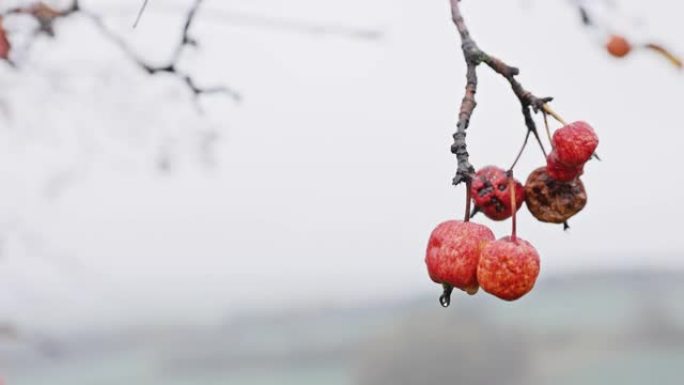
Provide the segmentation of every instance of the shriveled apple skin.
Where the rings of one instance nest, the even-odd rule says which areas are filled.
[[[541,167],[532,172],[529,176],[525,184],[526,196],[526,203],[529,211],[535,218],[542,222],[559,224],[564,222],[581,211],[587,205],[587,195],[583,183],[578,177],[569,182],[561,182],[549,177],[546,167]]]
[[[501,299],[509,301],[517,300],[532,290],[540,271],[540,258],[535,248],[528,242],[520,238],[514,240],[510,237],[505,237],[494,242],[490,243],[483,249],[477,272],[478,281],[483,290]]]
[[[486,245],[496,240],[493,232],[485,226],[476,223],[451,220],[442,223],[435,228],[431,234],[427,247],[425,260],[430,278],[436,283],[448,284],[472,294],[476,293],[479,287],[477,280],[477,268],[482,250]]]
[[[488,166],[479,170],[476,174],[471,184],[471,195],[476,206],[489,218],[493,220],[499,221],[507,219],[512,216],[511,193],[509,176],[503,169],[492,166]],[[514,183],[515,187],[516,201],[518,210],[523,204],[525,191],[521,183],[516,180]]]
[[[566,166],[560,163],[557,153],[553,151],[547,156],[547,163],[546,170],[549,176],[553,179],[557,181],[564,182],[569,182],[577,178],[583,174],[583,166]]]
[[[552,141],[554,150],[557,154],[558,160],[560,164],[570,167],[579,167],[584,165],[594,154],[599,144],[599,139],[594,130],[587,122],[579,121],[567,125],[559,129],[554,133]]]

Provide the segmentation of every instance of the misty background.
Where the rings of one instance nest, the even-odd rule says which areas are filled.
[[[639,376],[662,367],[663,383],[675,378],[684,354],[684,311],[678,301],[682,288],[684,240],[681,233],[683,175],[680,171],[682,75],[659,57],[640,51],[619,62],[601,49],[605,35],[584,29],[571,1],[462,1],[464,17],[482,49],[521,68],[520,82],[537,95],[555,97],[553,107],[568,120],[588,120],[598,131],[603,162],[590,163],[583,178],[590,199],[587,208],[570,222],[571,231],[537,222],[521,210],[518,235],[532,242],[542,257],[540,284],[533,294],[514,304],[501,304],[484,294],[468,299],[459,296],[447,312],[438,306],[439,287],[428,279],[423,260],[427,237],[436,223],[463,215],[464,191],[449,184],[457,165],[449,149],[464,85],[465,67],[447,1],[387,0],[254,0],[206,1],[191,31],[199,46],[186,52],[179,65],[204,85],[226,85],[242,95],[239,101],[216,94],[195,100],[175,77],[145,74],[85,19],[76,15],[56,24],[57,39],[40,38],[22,50],[22,20],[5,20],[11,38],[17,36],[17,68],[0,65],[0,320],[12,333],[0,342],[0,377],[12,384],[67,383],[71,384],[142,383],[254,383],[430,383],[488,371],[489,363],[478,361],[496,350],[495,362],[521,361],[491,372],[492,378],[462,377],[463,384],[488,383],[504,377],[522,383],[642,382]],[[475,113],[467,137],[473,165],[510,165],[526,133],[518,103],[504,79],[482,67]],[[149,64],[164,64],[174,50],[189,1],[151,1],[138,29],[130,28],[141,1],[83,1],[83,7],[95,12]],[[585,0],[609,26],[638,42],[656,41],[682,53],[684,4],[622,0],[613,7]],[[545,162],[539,150],[531,145],[516,170],[519,180]],[[510,224],[487,222],[499,237],[507,234]],[[409,373],[391,377],[401,367]]]

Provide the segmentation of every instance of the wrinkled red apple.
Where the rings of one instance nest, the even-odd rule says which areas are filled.
[[[437,283],[449,285],[463,290],[472,295],[476,293],[479,287],[476,272],[482,249],[489,243],[495,240],[493,232],[486,226],[470,222],[452,220],[441,223],[433,230],[428,243],[425,260],[430,278]]]
[[[478,281],[483,290],[501,299],[509,301],[517,300],[532,290],[540,271],[540,258],[535,248],[528,242],[520,238],[505,237],[499,240],[487,244],[482,251],[477,271]]]
[[[569,167],[579,167],[584,165],[594,154],[599,143],[598,137],[592,127],[585,122],[579,121],[567,125],[557,130],[552,137],[553,147],[557,155],[558,162],[563,165]]]
[[[488,218],[498,221],[504,220],[512,216],[512,212],[511,191],[509,183],[509,177],[503,169],[492,166],[481,168],[471,182],[471,195],[476,205]],[[518,210],[524,200],[524,188],[520,182],[515,181],[515,193]]]
[[[557,154],[554,149],[547,157],[547,165],[546,169],[549,176],[553,179],[557,181],[564,182],[568,182],[573,180],[583,174],[583,166],[566,166],[560,162]]]

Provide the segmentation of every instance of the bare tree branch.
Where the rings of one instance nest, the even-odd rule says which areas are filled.
[[[196,99],[205,94],[222,94],[236,101],[241,100],[241,94],[227,86],[200,86],[191,74],[185,72],[178,68],[178,64],[186,48],[197,45],[196,41],[191,37],[190,31],[203,3],[203,0],[195,0],[186,13],[179,42],[167,65],[156,66],[150,65],[141,57],[118,35],[107,26],[100,15],[81,7],[78,0],[74,0],[70,7],[61,11],[53,9],[41,2],[27,7],[12,9],[5,13],[10,14],[24,14],[33,17],[39,23],[39,32],[54,36],[54,21],[76,15],[80,15],[89,19],[100,33],[122,51],[128,59],[150,75],[161,73],[169,74],[176,78],[186,86],[192,95]]]
[[[521,105],[524,121],[528,131],[526,135],[530,133],[534,135],[541,147],[543,152],[546,153],[531,113],[547,109],[546,104],[553,99],[549,97],[539,98],[524,88],[515,77],[520,73],[518,68],[509,65],[497,58],[481,50],[472,37],[461,12],[459,0],[450,0],[452,20],[461,37],[462,49],[467,68],[465,94],[461,104],[456,133],[453,136],[454,142],[451,147],[451,152],[457,156],[458,168],[452,184],[457,185],[463,182],[469,183],[475,170],[469,160],[469,154],[467,150],[466,133],[471,118],[477,104],[475,98],[478,83],[477,72],[478,66],[483,63],[507,80]]]

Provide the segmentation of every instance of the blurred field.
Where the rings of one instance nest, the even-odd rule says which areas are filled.
[[[449,310],[441,309],[437,302],[437,287],[433,297],[397,299],[394,303],[361,308],[311,308],[233,317],[217,328],[165,327],[118,331],[107,335],[84,333],[68,336],[43,336],[32,341],[5,339],[0,343],[0,369],[9,384],[23,385],[62,384],[78,385],[105,384],[298,384],[487,384],[681,384],[684,372],[684,272],[636,272],[572,274],[542,282],[533,294],[518,303],[502,303],[485,295],[469,298],[459,296]]]

